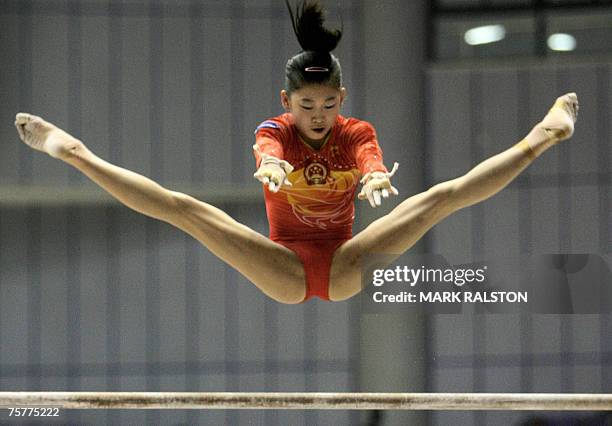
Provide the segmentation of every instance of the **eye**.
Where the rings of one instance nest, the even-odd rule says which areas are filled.
[[[305,110],[312,110],[312,107],[303,106],[302,104],[301,108]]]
[[[326,105],[325,108],[327,109],[331,109],[335,107],[336,105],[337,104],[334,104],[330,105]]]

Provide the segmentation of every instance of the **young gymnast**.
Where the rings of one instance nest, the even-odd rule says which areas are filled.
[[[354,198],[359,183],[363,183],[358,198],[367,199],[373,208],[391,194],[399,194],[389,181],[397,166],[390,172],[385,168],[374,128],[369,123],[340,115],[340,108],[346,96],[338,59],[331,54],[341,38],[341,31],[325,29],[323,11],[317,2],[306,1],[294,12],[289,8],[294,30],[303,51],[287,61],[285,87],[279,96],[286,113],[263,122],[257,127],[254,152],[258,168],[254,176],[262,182],[270,228],[269,239],[233,219],[218,208],[187,195],[164,188],[148,178],[111,164],[94,155],[84,143],[39,117],[25,113],[17,113],[15,124],[21,140],[30,146],[65,162],[79,170],[125,205],[143,214],[169,223],[190,234],[221,259],[236,269],[268,296],[282,303],[299,303],[313,296],[332,301],[345,300],[361,291],[361,260],[370,254],[401,254],[414,245],[430,228],[455,211],[489,198],[501,190],[548,148],[572,136],[578,110],[577,96],[573,93],[559,97],[545,117],[519,143],[479,164],[463,176],[436,185],[403,201],[388,214],[378,219],[353,237],[351,231],[354,215]]]

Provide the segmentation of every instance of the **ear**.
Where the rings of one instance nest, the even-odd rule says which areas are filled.
[[[285,111],[290,112],[291,110],[290,99],[289,95],[286,90],[282,89],[280,93],[281,104],[285,110]]]
[[[340,90],[340,101],[341,107],[344,102],[347,96],[347,91],[345,87],[341,87]]]

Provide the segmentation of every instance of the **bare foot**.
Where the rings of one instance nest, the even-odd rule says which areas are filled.
[[[574,132],[574,124],[577,118],[579,107],[577,96],[575,93],[568,93],[558,98],[548,113],[539,124],[550,138],[556,143],[570,138]]]
[[[82,142],[50,123],[37,116],[26,113],[18,113],[16,116],[15,125],[22,141],[29,146],[35,149],[46,153],[55,158],[64,159],[69,155],[71,150],[75,149]]]

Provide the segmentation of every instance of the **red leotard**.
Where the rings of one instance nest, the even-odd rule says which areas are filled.
[[[354,219],[354,198],[361,175],[371,171],[387,171],[382,161],[382,152],[378,144],[374,127],[365,121],[338,116],[327,140],[318,151],[309,146],[299,137],[291,114],[287,113],[267,120],[260,124],[256,130],[256,142],[261,152],[271,155],[288,162],[295,168],[288,177],[293,186],[282,186],[278,193],[273,193],[264,187],[266,209],[270,227],[270,238],[296,252],[304,266],[307,284],[307,299],[315,295],[328,301],[329,274],[334,251],[345,241],[352,237],[352,226]],[[255,152],[258,166],[260,161],[259,155]]]

